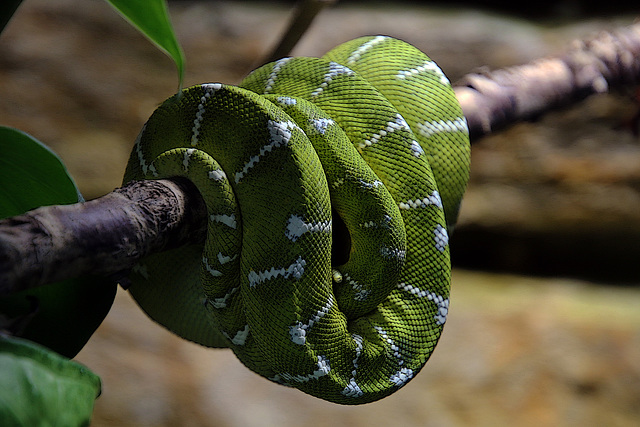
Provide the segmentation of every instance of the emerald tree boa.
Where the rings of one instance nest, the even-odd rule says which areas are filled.
[[[269,379],[332,402],[348,404],[368,403],[389,395],[413,379],[433,352],[446,320],[449,306],[450,267],[448,237],[456,220],[469,172],[469,140],[465,119],[448,80],[436,64],[416,48],[400,40],[381,36],[355,39],[336,47],[321,58],[284,58],[255,70],[237,87],[216,83],[193,86],[168,99],[155,111],[138,136],[123,181],[184,176],[196,184],[208,207],[208,231],[204,245],[192,245],[143,258],[131,274],[131,294],[150,317],[182,337],[207,346],[231,348],[246,367]]]

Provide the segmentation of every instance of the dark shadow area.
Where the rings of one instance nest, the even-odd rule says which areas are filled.
[[[457,228],[450,240],[453,266],[460,268],[541,276],[562,276],[625,285],[637,284],[640,279],[640,262],[637,255],[640,251],[640,232],[631,232],[626,230],[579,232],[556,230],[548,232],[531,232],[502,229],[498,230],[474,226]]]

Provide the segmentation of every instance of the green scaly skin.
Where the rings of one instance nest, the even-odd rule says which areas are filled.
[[[197,85],[169,99],[153,113],[137,140],[123,181],[183,176],[192,180],[203,194],[209,213],[208,232],[204,246],[193,245],[145,257],[131,274],[131,294],[150,317],[182,337],[212,347],[229,347],[248,368],[271,380],[336,403],[353,404],[372,402],[393,393],[415,376],[432,353],[446,321],[449,302],[450,270],[448,232],[453,228],[469,173],[469,143],[466,122],[447,78],[429,58],[406,42],[382,36],[356,39],[335,48],[322,58],[285,58],[255,70],[237,87],[215,84]],[[332,258],[332,236],[337,214],[348,230],[348,254]]]

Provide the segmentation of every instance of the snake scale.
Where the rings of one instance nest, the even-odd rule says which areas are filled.
[[[439,338],[448,313],[450,276],[448,236],[454,225],[468,177],[470,152],[467,125],[448,79],[432,60],[407,42],[384,36],[358,38],[340,45],[321,58],[284,58],[256,69],[236,87],[215,82],[187,88],[164,102],[152,115],[137,138],[123,181],[185,176],[195,184],[205,200],[209,218],[205,242],[144,257],[131,273],[131,294],[150,317],[182,337],[210,347],[228,347],[251,370],[271,380],[338,404],[358,404],[374,401],[393,393],[414,377],[430,357]]]

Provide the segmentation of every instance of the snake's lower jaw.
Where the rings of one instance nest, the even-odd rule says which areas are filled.
[[[429,358],[439,338],[448,313],[450,274],[448,238],[468,178],[469,144],[466,123],[449,82],[437,66],[416,48],[396,39],[380,36],[353,40],[335,48],[323,58],[287,58],[262,66],[236,87],[215,83],[191,87],[164,103],[153,113],[137,140],[123,181],[181,176],[191,179],[204,197],[208,211],[208,231],[204,248],[195,245],[146,257],[132,275],[131,294],[152,318],[185,338],[213,347],[229,346],[246,366],[267,378],[333,402],[351,404],[371,402],[393,393],[413,378]]]

